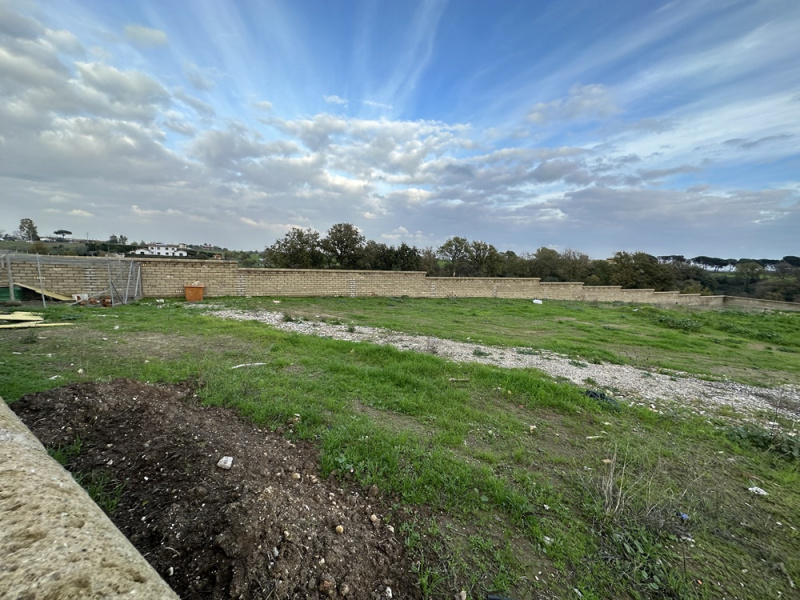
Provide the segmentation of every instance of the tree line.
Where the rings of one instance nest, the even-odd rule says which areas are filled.
[[[537,277],[546,282],[581,281],[588,285],[617,285],[627,288],[650,288],[660,291],[678,290],[687,293],[746,295],[781,300],[800,300],[800,256],[786,256],[781,259],[725,259],[703,256],[688,258],[681,255],[654,256],[643,252],[618,252],[608,259],[594,260],[584,253],[569,248],[561,252],[543,246],[532,253],[503,252],[483,241],[454,236],[437,248],[429,247],[421,249],[404,243],[394,246],[366,239],[353,224],[340,223],[332,226],[324,236],[312,229],[294,228],[265,249],[257,261],[262,266],[276,268],[424,271],[430,276],[477,277]],[[253,254],[248,254],[247,266],[256,266]]]

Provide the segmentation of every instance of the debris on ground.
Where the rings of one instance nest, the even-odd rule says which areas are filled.
[[[13,329],[39,327],[54,327],[71,325],[71,323],[46,323],[44,317],[33,313],[21,311],[7,313],[0,313],[0,329]]]

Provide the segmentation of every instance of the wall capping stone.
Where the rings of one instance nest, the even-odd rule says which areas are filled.
[[[0,598],[57,598],[61,600],[131,598],[176,600],[179,598],[64,468],[49,455],[39,441],[11,410],[4,400],[0,398],[0,555]]]

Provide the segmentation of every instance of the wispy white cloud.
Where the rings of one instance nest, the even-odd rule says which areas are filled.
[[[426,0],[419,3],[410,25],[406,28],[407,36],[399,51],[392,70],[382,85],[369,94],[375,102],[402,108],[410,96],[418,92],[417,87],[419,81],[434,59],[436,33],[441,19],[447,6],[447,0]]]
[[[74,209],[69,211],[69,214],[76,217],[86,218],[90,218],[94,216],[93,214],[85,210],[81,209]]]
[[[344,106],[348,106],[348,100],[347,100],[336,95],[325,95],[324,99],[326,103],[339,105]]]
[[[268,112],[273,109],[273,105],[270,101],[262,100],[260,101],[256,101],[252,103],[253,107],[258,110]]]
[[[386,109],[390,110],[394,108],[391,104],[379,102],[372,100],[364,100],[363,103],[364,104],[371,107],[378,108]]]
[[[220,75],[213,69],[202,69],[195,65],[188,65],[184,71],[186,78],[192,86],[196,89],[204,91],[209,91],[214,89],[216,85],[216,80]]]
[[[124,27],[123,32],[126,39],[135,45],[142,48],[148,48],[168,45],[169,42],[167,34],[163,31],[157,29],[151,28],[136,24],[129,24]]]
[[[197,98],[186,93],[182,87],[176,87],[173,91],[174,98],[191,108],[199,115],[206,117],[213,117],[216,113],[213,106]]]
[[[554,121],[588,119],[594,120],[607,118],[619,112],[619,108],[613,100],[609,89],[601,84],[576,85],[571,88],[567,97],[544,103],[538,103],[533,106],[527,116],[528,120],[536,124],[547,124]]]

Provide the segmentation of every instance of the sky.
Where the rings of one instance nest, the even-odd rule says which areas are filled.
[[[325,233],[333,223],[352,222],[371,241],[436,248],[454,235],[489,242],[502,251],[532,252],[541,247],[578,250],[600,259],[619,251],[728,257],[778,258],[800,252],[800,4],[795,0],[179,0],[0,0],[0,228],[11,233],[23,218],[33,218],[43,236],[61,228],[96,239],[125,234],[131,241],[208,243],[239,250],[262,250],[296,226]]]

